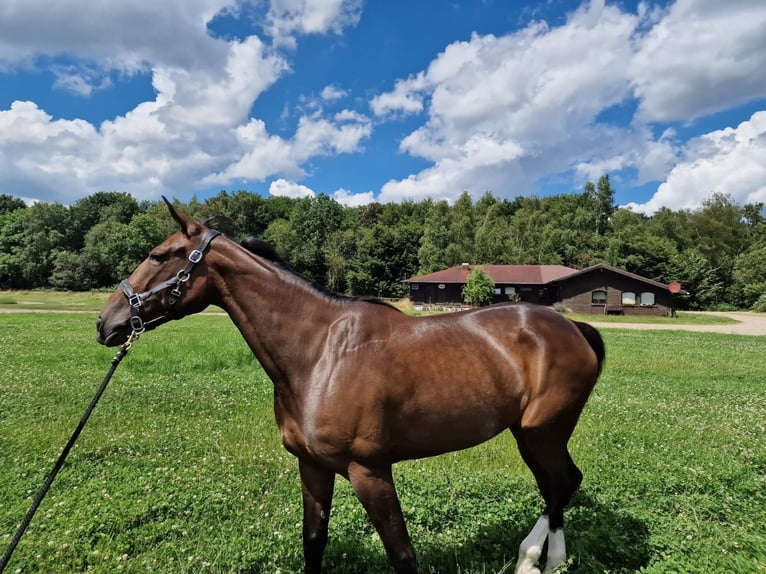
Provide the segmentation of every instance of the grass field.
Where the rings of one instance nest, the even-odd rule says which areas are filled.
[[[47,290],[29,290],[25,291],[0,291],[0,310],[6,309],[15,310],[97,311],[102,308],[111,292],[67,292]],[[587,315],[567,314],[573,320],[624,323],[683,324],[726,324],[737,323],[732,319],[721,316],[715,316],[681,311],[676,318],[663,317],[611,315],[607,316],[599,315]],[[406,312],[417,315],[426,313],[411,311],[411,305],[408,299],[403,299],[392,303],[397,307]],[[216,308],[211,308],[211,311],[221,311]]]
[[[0,308],[42,310],[65,310],[88,311],[98,311],[106,301],[111,292],[69,292],[42,290],[28,290],[26,291],[0,291]]]
[[[15,554],[7,572],[297,573],[302,571],[300,494],[295,461],[281,448],[273,414],[271,385],[226,316],[196,316],[143,335],[123,363]],[[667,331],[614,330],[604,330],[608,364],[570,444],[573,455],[586,478],[566,516],[570,572],[716,573],[766,571],[766,383],[763,376],[766,338]],[[95,344],[95,313],[65,314],[0,314],[0,552],[4,549],[106,371],[114,351]],[[478,448],[396,466],[396,482],[423,572],[487,574],[512,572],[518,545],[542,508],[531,474],[521,463],[509,432]],[[333,574],[388,571],[382,546],[346,482],[338,479],[325,566]]]

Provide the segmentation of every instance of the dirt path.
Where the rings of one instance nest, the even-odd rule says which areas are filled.
[[[694,312],[696,313],[735,319],[739,323],[713,325],[669,324],[620,323],[602,322],[594,321],[589,323],[598,328],[625,328],[649,330],[681,330],[730,334],[766,336],[766,314],[760,314],[745,312]]]

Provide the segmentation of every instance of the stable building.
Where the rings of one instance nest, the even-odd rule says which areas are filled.
[[[671,315],[675,307],[675,292],[681,290],[677,283],[668,285],[602,263],[580,270],[558,265],[474,265],[464,264],[406,280],[411,302],[416,305],[460,306],[463,302],[462,291],[472,270],[479,266],[495,283],[495,302],[520,301],[550,306],[558,302],[573,312],[587,314]]]

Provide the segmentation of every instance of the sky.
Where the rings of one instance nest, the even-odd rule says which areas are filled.
[[[466,190],[477,200],[488,191],[500,198],[582,192],[585,183],[609,174],[617,203],[648,215],[660,208],[696,209],[714,192],[729,194],[738,203],[766,202],[766,3],[762,0],[659,0],[655,2],[588,0],[109,0],[1,0],[0,5],[0,192],[27,200],[71,204],[98,191],[128,192],[140,200],[205,198],[224,190],[297,197],[326,194],[346,205],[426,199],[453,201]]]

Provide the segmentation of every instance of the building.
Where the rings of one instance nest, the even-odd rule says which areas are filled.
[[[514,300],[546,305],[560,303],[573,312],[591,314],[670,315],[675,307],[674,287],[604,264],[599,264],[581,270],[559,265],[483,265],[479,266],[495,283],[495,303]],[[462,289],[475,265],[464,264],[404,281],[409,285],[410,299],[415,305],[458,305],[463,303]]]
[[[576,313],[642,315],[666,316],[673,314],[677,305],[676,294],[684,294],[677,283],[665,284],[602,263],[587,268],[558,279],[556,283],[560,302],[568,309]]]

